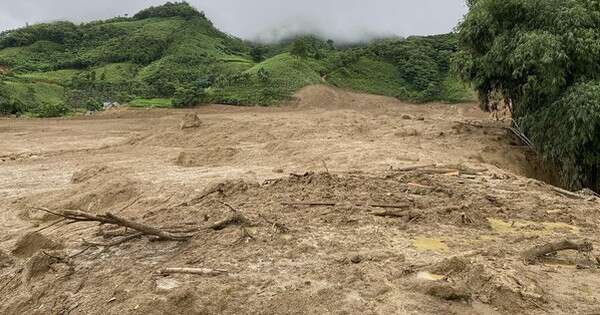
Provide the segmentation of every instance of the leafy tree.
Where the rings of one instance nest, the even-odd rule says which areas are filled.
[[[0,116],[4,115],[19,114],[25,112],[25,105],[19,100],[14,97],[10,91],[6,84],[0,81]]]
[[[139,12],[132,17],[135,19],[144,19],[154,17],[183,17],[189,19],[196,17],[205,17],[204,12],[199,12],[187,3],[188,2],[183,1],[181,2],[168,2],[165,4],[160,6],[152,7],[143,10]]]
[[[563,184],[573,189],[585,186],[600,189],[599,163],[600,153],[600,124],[598,119],[600,98],[600,3],[592,0],[469,0],[470,11],[458,28],[461,50],[456,59],[462,77],[472,82],[479,94],[482,106],[486,107],[490,94],[499,93],[513,106],[513,118],[533,142],[546,161],[558,168]]]
[[[304,58],[308,57],[309,51],[309,46],[306,40],[306,39],[301,37],[297,39],[293,42],[292,47],[290,52],[291,54],[300,58]]]
[[[253,45],[250,51],[250,55],[252,58],[254,62],[260,62],[264,60],[265,58],[265,54],[267,51],[266,47],[265,47],[261,45]]]
[[[212,78],[204,78],[197,81],[194,85],[190,86],[184,86],[176,88],[173,98],[172,103],[173,107],[185,107],[197,105],[206,102],[208,95],[207,97],[206,89],[209,88],[212,83]]]

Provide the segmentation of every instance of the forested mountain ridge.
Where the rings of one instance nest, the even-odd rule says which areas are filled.
[[[450,57],[457,49],[456,36],[452,34],[427,37],[381,40],[348,48],[337,47],[334,42],[307,35],[276,44],[261,44],[246,42],[218,30],[204,14],[183,1],[145,9],[131,17],[121,17],[77,25],[66,21],[33,25],[0,33],[0,64],[2,68],[0,88],[0,110],[5,114],[31,113],[40,116],[56,116],[78,109],[96,110],[104,101],[130,102],[135,105],[183,106],[206,102],[242,105],[270,105],[286,99],[303,86],[324,82],[344,88],[392,96],[407,100],[421,102],[437,100],[457,101],[472,98],[471,90],[448,73]]]

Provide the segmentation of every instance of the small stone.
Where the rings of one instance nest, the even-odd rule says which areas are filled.
[[[402,114],[402,119],[408,120],[412,120],[413,118],[411,115],[405,114],[403,116]]]
[[[359,255],[356,255],[352,256],[350,260],[351,260],[352,263],[357,264],[361,263],[362,261],[362,257]]]

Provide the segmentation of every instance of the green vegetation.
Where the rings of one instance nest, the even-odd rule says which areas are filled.
[[[470,88],[459,83],[449,70],[450,57],[457,49],[456,36],[452,34],[439,36],[389,40],[345,48],[336,47],[335,43],[310,36],[302,36],[267,45],[245,42],[220,31],[201,13],[183,1],[144,9],[132,17],[121,17],[78,25],[68,22],[40,24],[0,33],[0,79],[3,83],[0,89],[0,112],[13,114],[36,113],[38,109],[49,104],[60,109],[53,112],[44,107],[42,115],[61,114],[71,109],[98,110],[105,101],[128,102],[134,106],[188,106],[209,102],[240,105],[273,105],[289,98],[299,89],[307,85],[322,83],[419,102],[438,100],[452,102],[472,99]],[[25,85],[27,93],[22,92]]]
[[[172,107],[172,99],[165,98],[161,98],[147,99],[138,98],[129,102],[128,104],[133,107],[146,108],[167,108]]]
[[[469,13],[459,28],[461,52],[456,58],[463,77],[473,82],[484,108],[493,94],[499,94],[511,104],[515,122],[533,142],[545,160],[559,170],[564,185],[573,189],[587,187],[600,191],[600,5],[597,1],[581,0],[471,0]]]

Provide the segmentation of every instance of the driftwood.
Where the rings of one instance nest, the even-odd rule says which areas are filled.
[[[163,268],[158,271],[159,275],[182,274],[189,274],[207,276],[216,276],[228,273],[228,271],[223,269],[218,269],[196,268]]]
[[[567,240],[563,240],[558,242],[545,244],[536,246],[526,251],[522,254],[525,264],[533,264],[538,261],[545,256],[559,251],[570,250],[575,250],[579,252],[586,253],[590,253],[593,249],[593,244],[589,241],[585,241],[579,242]]]

